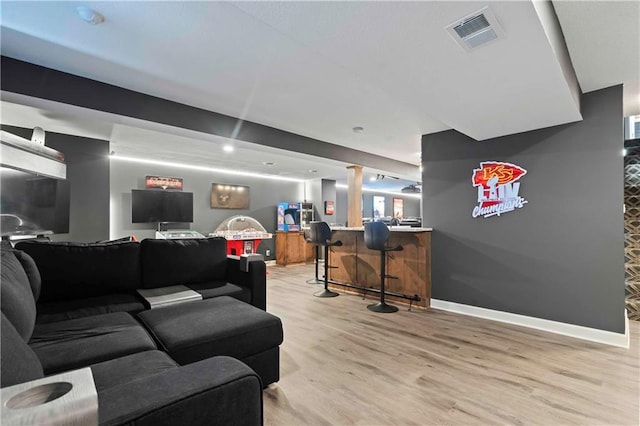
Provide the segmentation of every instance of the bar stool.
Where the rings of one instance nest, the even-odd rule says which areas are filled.
[[[389,305],[385,302],[385,278],[396,278],[386,274],[386,253],[392,251],[402,251],[403,247],[400,245],[392,247],[386,246],[389,235],[389,229],[384,223],[380,222],[364,223],[364,235],[365,245],[370,249],[380,251],[380,277],[381,281],[380,288],[380,302],[375,304],[368,305],[367,308],[373,312],[384,313],[392,313],[398,311],[397,306]]]
[[[324,289],[314,294],[314,296],[326,298],[327,297],[337,297],[339,294],[328,289],[328,269],[330,268],[329,261],[329,247],[336,246],[342,246],[342,242],[339,240],[335,241],[331,241],[332,233],[329,225],[325,222],[310,222],[310,239],[312,243],[316,244],[316,250],[318,246],[324,246]]]
[[[320,263],[319,254],[319,246],[315,245],[311,237],[311,233],[310,229],[304,229],[303,234],[305,241],[308,243],[314,244],[314,258],[315,273],[315,277],[310,279],[305,282],[311,284],[321,284],[324,282],[319,279],[319,261]]]

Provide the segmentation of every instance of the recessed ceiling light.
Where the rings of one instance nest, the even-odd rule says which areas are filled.
[[[229,153],[234,151],[234,147],[231,145],[225,145],[223,148],[224,151]]]
[[[92,25],[97,25],[103,23],[105,19],[103,15],[85,6],[79,6],[75,9],[77,13],[82,20]]]
[[[377,180],[378,179],[374,176],[372,176],[369,178],[369,182],[370,181],[372,182]]]
[[[309,172],[312,173],[317,173],[318,171],[314,169],[310,169]]]
[[[353,132],[356,133],[362,133],[364,130],[365,129],[361,126],[356,126],[352,128]]]

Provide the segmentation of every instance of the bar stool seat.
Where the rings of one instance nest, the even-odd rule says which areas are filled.
[[[310,222],[310,239],[313,244],[316,244],[316,249],[320,246],[324,247],[324,289],[318,292],[314,293],[314,296],[323,298],[330,297],[337,297],[339,294],[328,289],[328,271],[330,267],[329,262],[329,247],[338,246],[342,246],[342,242],[340,240],[332,241],[332,232],[329,226],[326,222]]]
[[[396,251],[402,251],[403,247],[399,245],[391,247],[386,245],[389,237],[389,228],[382,222],[371,222],[364,224],[364,235],[365,245],[371,250],[375,250],[380,251],[380,277],[381,281],[380,288],[380,300],[378,303],[366,306],[370,311],[381,313],[392,313],[399,310],[396,306],[390,305],[385,302],[385,278],[396,278],[386,274],[386,262],[387,252]]]

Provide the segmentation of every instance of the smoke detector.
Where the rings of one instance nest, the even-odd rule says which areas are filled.
[[[492,10],[487,6],[478,11],[459,19],[445,27],[447,31],[457,43],[467,51],[470,51],[478,47],[495,41],[505,37],[505,33]]]
[[[86,22],[92,25],[98,25],[103,23],[105,19],[104,16],[94,10],[82,5],[76,8],[76,12],[81,19]]]

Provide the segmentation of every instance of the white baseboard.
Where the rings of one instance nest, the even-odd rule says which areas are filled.
[[[431,299],[431,307],[437,309],[516,325],[522,326],[554,333],[628,349],[630,341],[629,328],[629,320],[624,310],[625,324],[625,334],[611,332],[587,327],[564,323],[516,314],[467,305],[435,299]]]

